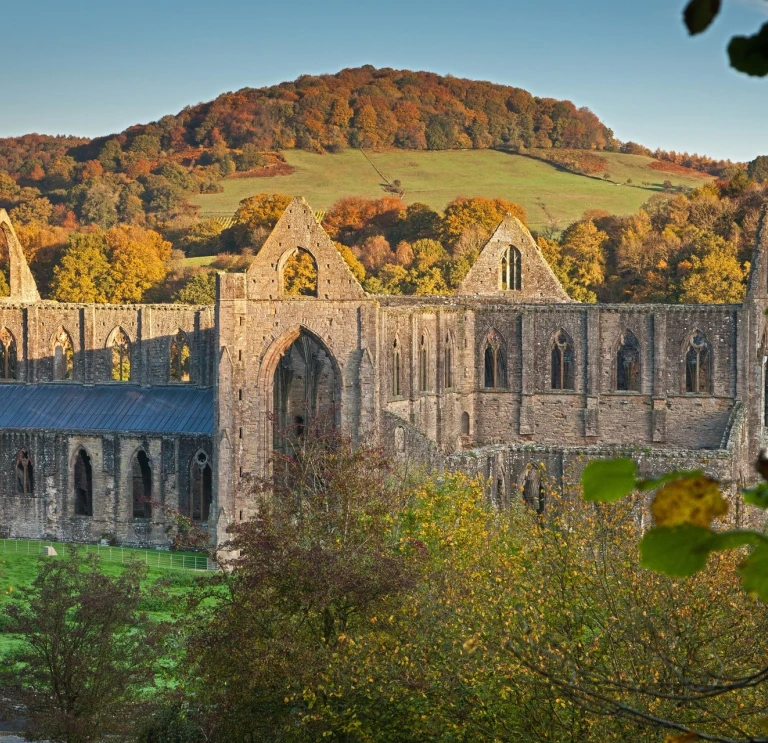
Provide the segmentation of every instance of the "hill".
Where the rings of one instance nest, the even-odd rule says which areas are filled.
[[[659,162],[647,156],[602,152],[599,156],[606,161],[603,171],[610,179],[575,174],[533,157],[490,150],[423,152],[396,150],[372,151],[346,150],[338,154],[322,155],[296,150],[281,153],[294,172],[271,177],[229,178],[222,181],[223,192],[190,197],[190,201],[200,207],[200,217],[227,217],[234,213],[242,199],[266,191],[304,197],[316,210],[326,210],[342,196],[377,198],[384,195],[382,173],[390,183],[399,181],[405,203],[422,202],[439,212],[458,195],[499,197],[522,204],[526,210],[530,226],[536,229],[551,226],[561,229],[580,218],[586,210],[602,210],[617,215],[632,214],[655,193],[662,191],[664,180],[674,185],[695,188],[709,181],[710,177],[694,171],[678,173],[662,171],[651,167]]]

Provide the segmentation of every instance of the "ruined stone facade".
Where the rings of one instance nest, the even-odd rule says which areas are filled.
[[[455,295],[440,297],[367,296],[303,200],[293,201],[245,274],[219,274],[216,307],[70,305],[39,301],[24,263],[13,297],[0,307],[0,345],[5,328],[17,341],[17,378],[0,384],[0,408],[3,387],[21,384],[38,390],[64,383],[101,394],[102,387],[137,390],[136,406],[150,405],[143,423],[130,423],[129,430],[79,429],[36,427],[21,414],[0,420],[0,523],[7,533],[94,539],[108,533],[127,543],[166,543],[164,504],[207,523],[212,533],[221,539],[230,523],[249,518],[255,508],[252,478],[268,475],[272,451],[294,447],[319,417],[336,424],[355,441],[378,442],[400,458],[410,458],[439,469],[459,469],[488,478],[490,496],[501,504],[522,496],[535,504],[541,476],[575,481],[588,458],[621,455],[634,457],[645,474],[697,466],[732,488],[753,481],[753,461],[765,444],[766,334],[768,226],[760,230],[746,301],[740,305],[585,305],[570,301],[524,226],[511,216],[500,224]],[[297,296],[287,290],[285,264],[298,253],[308,254],[316,270],[316,282]],[[70,379],[54,382],[62,364],[54,346],[61,328],[73,342],[73,372]],[[122,329],[130,343],[130,381],[115,380],[116,329]],[[85,476],[77,457],[87,449],[92,475],[92,511],[84,514],[78,483]],[[181,329],[188,344],[189,378],[174,377],[174,341]],[[190,421],[176,393],[180,387],[197,389],[194,405],[210,411]],[[132,491],[151,488],[152,513],[139,511]],[[25,492],[24,455],[34,468],[34,484]],[[151,408],[150,393],[161,396],[160,413]],[[7,241],[14,239],[7,221],[1,220]]]

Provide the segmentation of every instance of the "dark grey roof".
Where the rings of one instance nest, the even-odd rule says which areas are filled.
[[[213,391],[189,386],[143,387],[118,383],[89,386],[69,383],[27,384],[0,384],[0,429],[43,429],[67,431],[129,432],[163,434],[196,434],[213,435]]]

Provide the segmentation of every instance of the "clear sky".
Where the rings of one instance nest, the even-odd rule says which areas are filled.
[[[633,140],[654,148],[694,151],[716,157],[747,160],[768,152],[768,79],[752,79],[729,70],[725,49],[731,34],[753,34],[768,18],[767,0],[724,0],[724,13],[705,35],[690,40],[680,20],[686,0],[444,0],[435,3],[421,0],[328,0],[324,2],[244,0],[27,0],[3,5],[4,34],[0,54],[0,137],[33,132],[103,136],[136,123],[145,123],[227,91],[288,81],[302,74],[330,72],[367,63],[382,67],[425,70],[519,86],[538,96],[565,98],[593,110],[623,140]]]

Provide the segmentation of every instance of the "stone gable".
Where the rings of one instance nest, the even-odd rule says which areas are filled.
[[[457,295],[469,295],[494,296],[517,303],[572,302],[543,256],[529,231],[516,217],[508,215],[498,226],[482,250],[478,258],[457,290]],[[502,263],[506,250],[511,247],[520,252],[520,288],[502,289]]]
[[[299,249],[303,249],[312,255],[317,267],[318,299],[331,300],[357,300],[365,297],[365,292],[344,261],[328,235],[317,221],[312,211],[303,199],[293,199],[279,220],[247,271],[247,292],[249,298],[273,300],[283,298],[283,268],[287,259]]]

